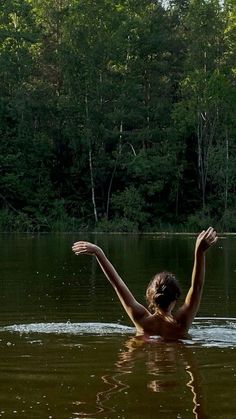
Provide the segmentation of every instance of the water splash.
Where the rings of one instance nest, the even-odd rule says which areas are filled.
[[[50,334],[59,334],[84,335],[106,335],[129,334],[133,334],[136,330],[132,327],[124,326],[124,325],[105,323],[73,323],[68,322],[64,323],[42,323],[22,324],[18,324],[2,327],[0,330],[1,331],[17,332],[23,334],[37,333]]]
[[[218,347],[222,348],[231,347],[236,347],[236,318],[230,318],[216,317],[212,318],[208,317],[200,317],[196,318],[190,330],[190,335],[192,340],[191,344],[199,344],[204,347]]]
[[[110,323],[89,322],[81,323],[73,323],[67,322],[65,323],[43,323],[21,324],[16,324],[0,328],[0,332],[7,331],[12,333],[29,334],[35,333],[46,334],[55,334],[60,335],[65,334],[82,336],[83,335],[97,336],[116,335],[135,335],[135,328],[123,325]],[[229,347],[236,347],[236,318],[224,318],[220,317],[216,318],[204,317],[196,318],[190,330],[190,339],[182,340],[188,345],[192,345],[206,347],[218,347],[222,348]]]

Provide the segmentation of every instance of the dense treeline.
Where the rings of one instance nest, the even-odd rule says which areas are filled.
[[[213,222],[220,229],[236,231],[235,191],[236,183],[236,6],[233,0],[172,0],[169,4],[148,0],[1,0],[0,7],[0,231],[65,231],[86,229],[101,231],[147,231],[165,229],[195,229]]]

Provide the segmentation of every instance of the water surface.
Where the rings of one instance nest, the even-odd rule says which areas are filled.
[[[75,240],[88,239],[101,245],[139,301],[144,303],[145,288],[151,277],[158,271],[165,269],[176,273],[185,293],[190,283],[195,236],[143,235],[6,235],[0,235],[0,288],[0,417],[45,418],[154,418],[234,418],[236,409],[235,395],[236,369],[236,279],[235,236],[223,236],[207,256],[207,268],[203,299],[197,319],[190,332],[192,338],[181,342],[169,343],[154,339],[146,343],[134,337],[132,325],[118,302],[115,294],[92,257],[72,255],[71,246]]]

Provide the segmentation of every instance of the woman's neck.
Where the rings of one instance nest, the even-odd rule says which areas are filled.
[[[165,310],[162,309],[158,307],[157,309],[156,307],[155,314],[162,316],[163,317],[169,316],[167,317],[172,317],[172,312],[171,308],[169,308]]]

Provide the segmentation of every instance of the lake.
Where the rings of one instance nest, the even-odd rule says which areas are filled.
[[[144,297],[147,284],[156,272],[166,270],[174,272],[179,279],[184,295],[190,285],[195,235],[142,234],[138,235],[76,234],[15,235],[0,234],[0,417],[71,419],[78,418],[123,418],[127,419],[142,418],[211,418],[234,419],[236,414],[236,256],[236,235],[222,235],[214,248],[207,253],[206,278],[200,310],[190,332],[191,338],[183,341],[167,343],[154,339],[146,343],[135,337],[132,325],[123,310],[113,290],[92,256],[75,256],[71,250],[73,242],[79,240],[89,240],[101,246],[129,287],[141,303],[145,303]]]

